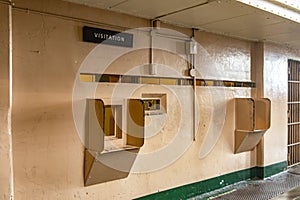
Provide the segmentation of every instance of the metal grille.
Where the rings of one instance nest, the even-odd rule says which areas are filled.
[[[300,185],[300,181],[299,176],[287,173],[283,175],[263,181],[256,181],[252,183],[250,182],[248,186],[244,188],[230,194],[218,197],[213,199],[217,200],[242,200],[240,199],[247,200],[267,200],[277,196],[291,189]]]
[[[268,200],[273,198],[296,187],[300,187],[300,175],[285,172],[278,175],[269,178],[265,180],[253,181],[246,181],[236,185],[228,186],[225,190],[224,188],[220,190],[212,192],[206,195],[206,194],[202,195],[192,198],[194,200],[205,200],[203,199],[212,200]],[[230,190],[233,192],[225,192]]]
[[[300,63],[299,61],[289,60],[288,63],[288,166],[292,166],[296,164],[300,163],[300,108]]]

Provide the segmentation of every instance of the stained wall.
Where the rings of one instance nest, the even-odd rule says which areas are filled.
[[[265,85],[264,89],[265,97],[270,98],[272,102],[271,115],[271,128],[265,136],[264,145],[265,156],[264,161],[265,165],[273,164],[281,160],[287,156],[287,113],[288,109],[287,106],[288,74],[288,59],[299,60],[300,55],[299,50],[294,50],[290,48],[277,45],[273,44],[266,44],[265,47],[264,70],[264,85]]]
[[[96,44],[82,42],[81,27],[87,25],[108,29],[112,28],[123,29],[119,26],[131,28],[148,26],[150,21],[130,16],[81,6],[59,1],[25,1],[17,0],[13,12],[13,84],[13,140],[15,199],[130,199],[174,187],[203,180],[236,171],[256,166],[256,151],[234,154],[234,128],[235,121],[234,98],[251,97],[251,88],[197,87],[198,122],[196,141],[191,141],[192,101],[193,92],[192,87],[171,86],[168,88],[156,85],[146,85],[133,91],[132,97],[141,97],[142,93],[165,93],[169,95],[165,128],[153,137],[147,139],[141,153],[155,152],[170,143],[176,134],[176,127],[181,123],[186,125],[184,138],[189,144],[181,156],[158,170],[140,173],[130,173],[127,178],[84,188],[83,177],[84,148],[73,117],[73,88],[82,64],[96,46]],[[265,165],[286,161],[286,102],[287,80],[286,73],[287,63],[286,59],[290,56],[297,57],[298,53],[276,45],[266,44],[265,71],[268,75],[264,77],[265,95],[272,100],[272,117],[271,128],[266,134],[264,142]],[[251,42],[199,31],[194,37],[200,45],[199,52],[195,60],[202,77],[222,80],[251,81]],[[140,51],[117,59],[111,65],[110,72],[123,73],[122,66],[127,66],[127,70],[131,69],[130,63],[146,63],[149,55]],[[156,61],[184,75],[188,65],[179,58],[166,52],[155,55]],[[96,91],[96,97],[109,97],[116,86],[112,84],[101,84]],[[174,28],[190,36],[190,30],[166,25],[162,25],[168,28]],[[138,159],[135,165],[135,169],[141,169],[143,165],[142,159]],[[147,123],[161,120],[147,117]],[[7,156],[5,144],[0,153]],[[161,65],[157,72],[167,73]],[[185,103],[181,108],[178,99],[182,99]],[[102,23],[112,24],[114,27],[108,27]],[[7,9],[1,7],[3,16]],[[22,8],[29,8],[36,11],[27,11]],[[7,69],[1,64],[1,68],[7,73]],[[107,58],[104,56],[98,56],[99,60]],[[169,46],[178,48],[178,43]],[[123,86],[129,89],[136,86]],[[5,76],[1,81],[7,82]],[[3,180],[8,177],[6,172]],[[6,57],[3,52],[0,57]],[[4,109],[8,103],[3,103]],[[174,95],[174,91],[181,97]],[[285,56],[281,56],[283,51]]]
[[[9,50],[8,46],[9,36],[9,32],[8,5],[0,5],[0,16],[1,20],[0,27],[0,46],[1,44],[0,53],[0,97],[1,95],[0,102],[0,128],[1,126],[0,133],[0,160],[1,158],[0,167],[1,168],[0,175],[0,199],[8,199],[10,195],[10,166],[9,151],[10,147],[9,136],[8,113],[9,103]]]

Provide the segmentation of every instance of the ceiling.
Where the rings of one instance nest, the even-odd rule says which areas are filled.
[[[235,37],[258,41],[269,41],[282,44],[300,49],[300,25],[296,19],[300,19],[300,15],[297,10],[289,10],[284,6],[271,3],[275,0],[184,0],[98,0],[65,0],[67,1],[118,12],[124,13],[149,19],[158,19],[164,22],[185,27],[193,28]],[[268,3],[272,7],[267,7]],[[266,4],[258,4],[262,2]]]

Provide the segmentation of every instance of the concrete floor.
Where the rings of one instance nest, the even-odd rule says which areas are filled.
[[[196,200],[200,199],[215,200],[269,200],[267,199],[276,200],[295,200],[300,199],[300,164],[284,172],[268,178],[264,180],[255,180],[243,181],[226,187],[222,189],[198,196],[190,199]]]

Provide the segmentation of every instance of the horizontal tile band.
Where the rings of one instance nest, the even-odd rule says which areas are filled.
[[[118,83],[122,83],[141,84],[145,84],[168,85],[180,85],[182,86],[193,85],[193,79],[188,77],[188,78],[163,77],[144,76],[132,75],[106,74],[80,73],[80,81],[83,82],[93,82]],[[256,86],[257,85],[253,82],[247,81],[237,81],[225,80],[203,79],[196,79],[196,86],[205,86],[228,87],[244,87],[255,88]]]

